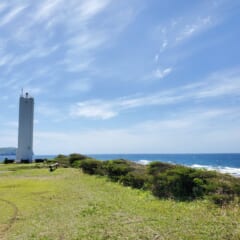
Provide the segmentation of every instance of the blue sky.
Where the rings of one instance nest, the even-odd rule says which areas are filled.
[[[240,51],[239,43],[240,35],[240,2],[236,0],[179,1],[175,0],[166,1],[152,0],[45,0],[41,1],[21,0],[1,0],[0,5],[0,106],[1,110],[0,121],[0,146],[17,146],[18,104],[21,87],[35,98],[34,150],[35,154],[52,154],[78,152],[85,153],[189,153],[240,152],[240,65],[239,61]]]

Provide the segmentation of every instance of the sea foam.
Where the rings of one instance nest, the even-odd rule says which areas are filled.
[[[195,168],[208,170],[215,171],[226,174],[229,174],[236,177],[240,177],[240,168],[226,167],[228,166],[222,167],[224,166],[218,166],[204,165],[195,164],[191,165],[187,165],[185,166]],[[146,165],[152,162],[152,161],[144,159],[140,160],[136,162],[143,165]],[[172,162],[167,162],[170,163]]]
[[[147,160],[143,160],[145,159],[137,161],[137,163],[144,165],[146,165],[152,162],[153,161]]]
[[[219,166],[203,165],[194,164],[190,166],[190,167],[202,169],[211,170],[217,171],[221,173],[226,173],[232,175],[236,177],[240,177],[240,168],[226,167],[228,166],[222,167],[224,166]]]

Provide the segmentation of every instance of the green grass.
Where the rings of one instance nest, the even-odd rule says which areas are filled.
[[[106,178],[86,175],[77,169],[67,168],[61,168],[51,173],[47,168],[34,168],[35,164],[27,165],[6,165],[0,164],[0,239],[18,239],[25,240],[37,239],[41,240],[70,239],[76,240],[81,239],[156,239],[183,240],[212,239],[240,239],[240,211],[238,205],[230,205],[224,208],[220,208],[207,201],[179,202],[168,200],[159,200],[153,197],[150,193],[139,190],[134,190],[109,181]]]

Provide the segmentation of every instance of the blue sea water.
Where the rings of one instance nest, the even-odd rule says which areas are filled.
[[[224,173],[228,173],[232,175],[240,177],[240,153],[227,153],[223,154],[85,154],[91,157],[101,160],[119,159],[120,158],[129,160],[143,164],[146,164],[153,161],[159,161],[171,163],[184,165],[197,168],[203,168],[211,170],[216,170]],[[35,158],[46,158],[51,159],[55,157],[55,155],[36,155]],[[15,156],[0,156],[0,162],[4,160],[5,157],[15,159]]]

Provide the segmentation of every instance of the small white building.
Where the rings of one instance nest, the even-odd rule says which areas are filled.
[[[16,156],[16,160],[17,162],[26,161],[32,162],[33,158],[33,126],[34,106],[34,100],[32,96],[31,98],[27,92],[24,97],[22,93],[21,97],[20,95],[19,106],[19,116],[18,137],[18,147]]]

